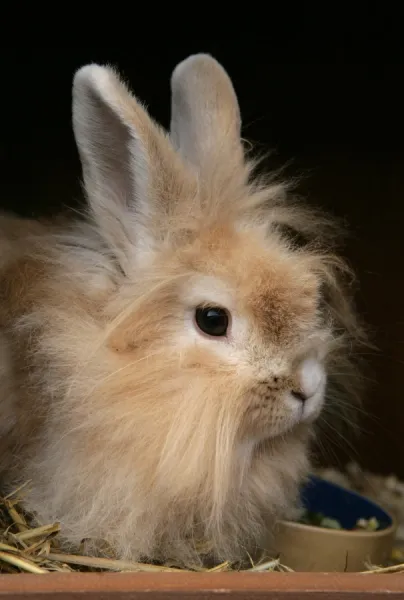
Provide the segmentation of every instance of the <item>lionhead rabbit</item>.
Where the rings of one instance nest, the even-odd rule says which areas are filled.
[[[24,505],[43,523],[59,521],[64,542],[74,549],[83,539],[107,542],[119,557],[192,563],[200,559],[200,544],[205,544],[213,558],[236,560],[267,542],[276,520],[295,514],[299,486],[309,470],[309,445],[316,422],[327,401],[339,402],[332,390],[344,390],[353,395],[351,353],[360,331],[340,276],[345,266],[329,249],[331,226],[321,217],[289,201],[285,186],[253,177],[253,164],[245,155],[241,141],[239,107],[230,79],[221,66],[209,55],[193,55],[177,66],[172,75],[172,117],[169,135],[157,126],[111,67],[87,65],[76,72],[73,87],[73,126],[82,164],[89,213],[83,218],[48,223],[32,222],[4,215],[0,220],[0,410],[0,458],[3,481],[7,488],[29,480]],[[296,246],[288,230],[302,232],[307,243]]]

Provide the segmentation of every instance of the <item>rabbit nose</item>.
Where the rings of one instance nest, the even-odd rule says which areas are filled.
[[[292,389],[291,394],[295,399],[300,401],[303,403],[305,403],[307,399],[308,398],[306,394],[305,394],[301,391],[297,391],[293,390]]]

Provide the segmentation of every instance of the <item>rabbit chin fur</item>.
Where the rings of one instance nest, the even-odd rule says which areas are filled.
[[[24,494],[26,508],[42,523],[59,521],[66,546],[77,547],[83,539],[107,542],[118,556],[131,559],[170,560],[186,565],[201,560],[201,542],[215,559],[237,560],[267,544],[276,520],[294,514],[300,485],[309,470],[309,446],[318,415],[338,405],[338,393],[347,392],[350,404],[357,396],[352,350],[362,336],[343,281],[344,265],[330,248],[333,226],[326,219],[289,200],[286,186],[253,176],[253,163],[245,156],[240,135],[240,113],[233,87],[224,69],[209,55],[194,55],[177,66],[172,76],[172,120],[169,134],[157,126],[112,68],[89,64],[76,73],[73,86],[73,127],[82,163],[88,210],[84,218],[39,223],[4,215],[0,219],[0,464],[4,486],[31,481]],[[228,336],[212,338],[199,331],[193,317],[196,306],[223,306],[230,315]],[[290,228],[305,236],[306,244],[298,247],[287,233]]]

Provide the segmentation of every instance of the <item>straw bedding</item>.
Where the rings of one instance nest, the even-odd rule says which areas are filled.
[[[59,527],[58,523],[37,524],[29,515],[25,514],[20,505],[24,492],[24,485],[6,497],[0,497],[0,573],[19,573],[24,572],[43,574],[51,572],[96,571],[143,571],[156,572],[181,570],[171,566],[166,566],[127,562],[110,558],[91,557],[86,554],[70,555],[61,551],[58,541]],[[330,469],[324,469],[318,472],[324,478],[359,492],[376,501],[396,516],[399,524],[396,547],[389,565],[364,565],[364,573],[404,572],[404,483],[393,476],[384,477],[362,471],[356,464],[349,465],[344,473]],[[286,565],[282,565],[278,558],[263,563],[251,564],[247,569],[253,571],[291,571]],[[206,571],[229,571],[238,569],[237,565],[226,562]]]

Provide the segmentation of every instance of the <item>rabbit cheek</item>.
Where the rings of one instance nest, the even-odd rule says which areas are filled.
[[[244,436],[248,437],[252,436],[259,439],[272,438],[287,432],[299,419],[298,411],[291,410],[284,406],[280,398],[272,397],[264,398],[254,395],[245,413],[244,422],[242,428]]]

